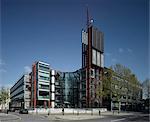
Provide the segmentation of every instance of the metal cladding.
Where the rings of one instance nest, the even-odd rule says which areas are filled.
[[[92,27],[91,26],[92,30],[92,47],[94,48],[102,53],[104,52],[104,34],[96,28]]]
[[[88,39],[88,37],[89,33],[83,30],[82,31],[82,68],[86,67],[87,63],[86,64],[87,60],[88,53],[93,53],[91,54],[92,56],[91,55],[92,60],[91,58],[92,62],[91,63],[98,66],[99,67],[104,67],[104,54],[103,56],[104,50],[104,36],[103,32],[100,31],[96,28],[92,26],[88,28],[92,31],[90,33],[91,37],[90,42],[91,43],[90,47],[92,52],[88,52],[88,47],[87,47],[89,42]]]
[[[92,26],[90,28],[92,32],[91,34],[92,38],[91,40],[92,44],[92,46],[91,44],[92,48],[96,49],[97,50],[102,53],[104,52],[104,36],[103,32],[100,31],[96,28]],[[88,45],[89,41],[88,43],[88,33],[86,31],[82,30],[82,44]]]
[[[33,78],[34,90],[34,95],[33,100],[34,98],[33,102],[34,100],[34,108],[36,108],[36,97],[37,99],[36,90],[37,89],[36,82],[37,84],[36,79],[36,64],[34,64],[33,67]]]

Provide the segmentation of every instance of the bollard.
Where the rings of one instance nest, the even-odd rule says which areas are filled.
[[[7,113],[8,115],[8,111],[7,109]]]
[[[77,110],[77,115],[79,115],[79,110]]]
[[[119,109],[118,111],[118,115],[120,113]]]
[[[101,111],[99,109],[99,117],[101,115]]]
[[[91,111],[91,115],[93,115],[93,108]]]

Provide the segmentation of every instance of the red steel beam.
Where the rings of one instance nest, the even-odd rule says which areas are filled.
[[[36,108],[36,64],[34,64],[33,67],[33,73],[34,85],[34,108]]]

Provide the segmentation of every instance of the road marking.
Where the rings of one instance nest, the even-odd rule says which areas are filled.
[[[111,122],[115,122],[125,120],[127,118],[123,118],[121,119],[111,120]]]

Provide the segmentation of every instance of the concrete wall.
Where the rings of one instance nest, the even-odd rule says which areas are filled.
[[[100,109],[101,112],[105,112],[108,110],[106,108],[102,108],[88,109],[76,109],[68,108],[64,108],[64,113],[67,114],[79,114],[77,113],[82,114],[89,114],[93,113],[94,114],[98,114]],[[32,114],[49,114],[47,113],[52,114],[62,114],[62,108],[53,108],[47,109],[41,108],[37,108],[34,110],[29,110],[29,113]]]

